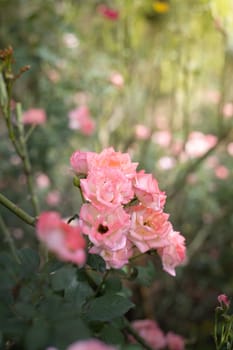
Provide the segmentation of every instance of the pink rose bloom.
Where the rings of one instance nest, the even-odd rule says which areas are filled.
[[[146,207],[151,208],[155,210],[159,210],[163,209],[164,205],[165,205],[166,197],[165,193],[160,191],[157,180],[150,174],[146,174],[143,170],[139,172],[138,172],[135,177],[133,181],[133,188],[136,196],[141,203]]]
[[[230,142],[227,146],[227,151],[230,156],[233,156],[233,142]]]
[[[215,170],[215,176],[220,179],[223,180],[228,178],[230,174],[229,169],[226,167],[222,165],[220,165],[216,167]]]
[[[117,87],[120,88],[122,88],[124,85],[124,80],[123,76],[119,73],[117,72],[113,72],[110,77],[109,80],[111,83],[112,84]]]
[[[155,350],[164,348],[166,345],[166,338],[163,332],[159,327],[157,323],[153,320],[137,320],[133,322],[132,321],[132,326],[145,341],[151,348]],[[132,336],[130,336],[131,341],[132,340]]]
[[[217,138],[215,135],[207,134],[206,135],[201,132],[200,132],[195,131],[190,133],[188,141],[186,142],[185,149],[186,154],[190,157],[193,158],[199,157],[206,153],[208,150],[215,146],[217,142]]]
[[[99,5],[97,9],[100,14],[104,17],[109,20],[114,21],[118,20],[119,16],[119,12],[118,11],[108,7],[109,6],[107,6],[103,4],[101,5]]]
[[[172,332],[170,332],[166,335],[167,345],[169,350],[184,350],[185,348],[185,342],[183,337]]]
[[[227,295],[223,294],[220,294],[217,299],[218,299],[218,301],[221,305],[221,306],[223,305],[227,307],[229,307],[230,303],[230,301]]]
[[[158,167],[163,170],[169,170],[175,167],[176,163],[176,159],[172,157],[168,156],[164,156],[164,157],[159,158],[157,162]]]
[[[109,345],[104,344],[103,342],[96,339],[90,339],[88,340],[78,341],[70,345],[67,349],[68,350],[118,350],[114,347]]]
[[[92,203],[95,207],[99,209],[109,208],[116,208],[122,204],[126,204],[132,199],[134,195],[131,182],[119,169],[114,167],[111,168],[105,167],[101,168],[97,168],[92,170],[94,171],[89,173],[86,179],[81,179],[80,183],[83,195],[86,200]]]
[[[57,206],[59,204],[61,200],[61,196],[59,191],[55,190],[54,191],[50,191],[47,195],[46,200],[47,204],[51,206]]]
[[[130,224],[130,217],[121,206],[113,210],[104,210],[100,211],[94,207],[90,204],[83,204],[81,208],[80,215],[82,229],[84,234],[88,235],[90,241],[96,246],[100,246],[114,251],[125,248],[126,243],[126,234],[129,228]]]
[[[135,135],[138,140],[145,140],[149,139],[151,133],[149,128],[146,126],[141,124],[137,124],[135,127]]]
[[[88,161],[89,163],[91,161],[91,157],[96,153],[92,152],[86,152],[77,150],[71,155],[70,162],[71,166],[75,172],[75,173],[80,174],[87,174],[88,170]]]
[[[91,248],[89,252],[91,253],[100,255],[104,260],[106,264],[106,268],[108,269],[112,268],[116,269],[120,269],[127,264],[128,264],[129,260],[133,255],[133,247],[131,242],[127,240],[124,248],[117,250],[112,250],[108,248],[98,247],[95,246]]]
[[[161,146],[161,147],[165,147],[165,148],[169,146],[170,144],[172,135],[171,134],[168,130],[161,130],[163,131],[158,131],[153,133],[152,137],[152,141],[157,144]]]
[[[50,250],[58,256],[61,260],[68,261],[75,263],[80,266],[84,265],[86,259],[86,255],[85,250],[86,242],[81,233],[81,229],[79,225],[75,226],[71,226],[67,224],[62,220],[57,212],[43,212],[39,217],[37,222],[36,229],[38,239],[42,241],[48,248]]]
[[[185,262],[186,256],[185,239],[179,232],[173,231],[171,230],[167,238],[167,243],[168,244],[163,247],[158,249],[158,253],[162,259],[163,269],[167,272],[173,276],[175,276],[176,275],[175,270],[176,266],[180,265],[181,264]]]
[[[68,116],[69,118],[69,125],[70,129],[79,130],[83,134],[88,136],[92,135],[95,129],[95,124],[94,120],[90,117],[90,113],[88,107],[86,106],[81,106],[77,108],[72,110],[71,110]]]
[[[41,189],[45,189],[49,187],[50,185],[50,181],[49,177],[45,174],[43,173],[39,173],[36,177],[36,181],[37,187]]]
[[[129,239],[133,242],[140,252],[144,253],[149,250],[158,248],[163,247],[168,244],[168,239],[169,235],[172,230],[172,226],[168,219],[169,215],[161,211],[156,211],[150,208],[145,208],[144,206],[138,205],[139,206],[130,207],[129,211],[131,214],[131,226],[129,232]]]
[[[229,103],[224,104],[222,112],[224,117],[227,118],[231,118],[233,115],[233,103],[227,102]]]
[[[88,164],[89,165],[89,169],[104,168],[109,168],[115,170],[120,170],[127,178],[131,179],[135,176],[138,163],[132,163],[129,154],[127,153],[116,152],[112,147],[103,150],[101,153],[97,154],[97,153],[93,156]]]
[[[44,110],[43,109],[39,109],[33,108],[35,109],[30,109],[27,111],[23,113],[22,120],[23,123],[26,124],[41,125],[45,123],[46,121],[46,114]]]

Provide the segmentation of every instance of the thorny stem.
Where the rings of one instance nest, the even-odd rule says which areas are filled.
[[[16,262],[20,264],[21,262],[18,256],[16,246],[15,248],[14,240],[13,240],[9,231],[0,213],[0,227],[5,237],[6,242],[8,243],[13,256],[15,258]]]

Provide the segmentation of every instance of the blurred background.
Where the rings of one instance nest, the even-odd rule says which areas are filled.
[[[233,2],[229,0],[163,0],[46,0],[0,0],[0,49],[11,45],[15,50],[16,68],[29,64],[31,68],[15,85],[12,106],[14,112],[14,101],[21,101],[23,106],[25,128],[28,133],[28,146],[32,163],[36,190],[40,203],[41,210],[58,210],[65,218],[74,215],[80,206],[79,194],[72,184],[72,174],[69,163],[70,154],[77,149],[99,152],[110,145],[120,151],[129,152],[133,160],[139,162],[139,167],[154,174],[163,190],[167,193],[166,209],[176,230],[186,237],[188,256],[185,266],[178,269],[176,278],[167,275],[161,268],[160,262],[155,259],[156,272],[153,284],[148,288],[132,285],[139,303],[134,318],[155,318],[165,332],[171,330],[184,336],[189,344],[186,349],[213,349],[213,323],[218,294],[225,293],[232,297],[233,285],[232,269],[233,255],[233,188],[232,184],[233,172]],[[0,117],[0,191],[27,211],[32,214],[21,164],[8,140],[4,121]],[[0,210],[19,247],[35,243],[34,231],[1,206]],[[0,248],[6,248],[6,243],[0,236]]]

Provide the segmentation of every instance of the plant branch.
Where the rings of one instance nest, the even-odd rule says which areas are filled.
[[[16,261],[16,262],[20,264],[21,262],[17,253],[17,250],[15,246],[14,240],[13,240],[9,231],[0,213],[0,227],[5,237],[6,242],[8,243],[11,251]]]
[[[37,219],[36,217],[33,217],[28,214],[22,209],[20,208],[6,197],[2,194],[0,192],[0,204],[1,204],[7,208],[17,216],[21,219],[28,224],[34,227]]]

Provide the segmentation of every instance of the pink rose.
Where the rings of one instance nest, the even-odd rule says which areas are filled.
[[[117,350],[116,348],[109,345],[104,344],[103,342],[96,339],[88,339],[90,340],[86,340],[78,341],[70,345],[67,349],[68,350]]]
[[[215,146],[217,142],[217,138],[215,135],[209,134],[203,134],[202,132],[194,131],[192,132],[191,132],[185,146],[185,151],[188,156],[192,158],[200,157],[204,154],[210,149]]]
[[[140,252],[144,253],[151,249],[155,249],[161,247],[163,247],[168,244],[168,237],[172,229],[171,223],[168,220],[169,215],[160,211],[156,211],[150,208],[146,208],[141,205],[137,205],[139,206],[130,207],[129,211],[131,214],[131,226],[129,232],[129,239],[136,245]]]
[[[172,332],[170,332],[166,335],[167,345],[169,350],[184,350],[185,348],[185,342],[183,337]]]
[[[36,229],[38,239],[45,243],[49,250],[53,252],[62,260],[66,261],[70,261],[79,265],[79,266],[83,266],[85,262],[86,258],[85,250],[86,242],[81,233],[81,229],[79,225],[75,226],[71,226],[67,224],[62,220],[57,212],[43,212],[39,217],[37,222]]]
[[[117,72],[113,72],[110,77],[109,79],[111,83],[115,86],[119,88],[122,88],[124,84],[124,80],[123,76],[119,73]]]
[[[112,147],[104,149],[101,153],[95,153],[95,154],[91,159],[90,163],[89,164],[89,169],[94,171],[97,167],[102,169],[107,168],[114,170],[120,170],[127,178],[131,179],[135,176],[138,163],[132,163],[129,154],[127,153],[116,152]]]
[[[142,124],[137,124],[135,127],[135,135],[138,140],[145,140],[149,139],[149,138],[151,134],[151,133],[150,129],[146,126]]]
[[[97,168],[90,171],[86,179],[81,179],[80,183],[84,198],[97,208],[101,210],[101,209],[106,208],[116,208],[122,204],[126,204],[132,199],[134,195],[131,182],[118,168],[105,167],[101,168]]]
[[[104,247],[113,251],[119,250],[124,248],[126,244],[126,234],[129,228],[130,224],[130,217],[121,206],[113,210],[106,210],[100,211],[94,207],[90,204],[83,204],[81,208],[80,215],[81,222],[82,228],[84,234],[88,235],[89,239],[95,246],[99,246]]]
[[[133,187],[135,194],[141,203],[146,207],[156,210],[164,209],[163,208],[165,204],[166,197],[165,193],[160,191],[158,186],[158,182],[155,180],[151,174],[145,174],[145,171],[141,171],[136,174],[136,175],[133,181]]]
[[[185,262],[186,257],[185,238],[178,232],[171,230],[167,238],[167,243],[168,244],[163,247],[158,249],[158,252],[162,260],[163,268],[164,270],[173,276],[177,275],[176,274],[175,271],[175,267]]]
[[[84,174],[86,175],[88,171],[88,160],[90,163],[92,155],[96,154],[93,152],[86,152],[77,150],[71,155],[70,162],[71,166],[76,173],[79,174]]]
[[[108,269],[112,268],[117,269],[121,269],[124,265],[128,264],[129,260],[133,255],[133,249],[132,244],[131,242],[127,240],[124,248],[116,250],[112,250],[108,248],[99,247],[95,246],[91,248],[89,252],[94,254],[98,254],[99,255],[105,260],[106,266]]]
[[[159,327],[157,323],[153,320],[137,320],[133,322],[132,321],[132,326],[139,334],[151,348],[155,350],[164,348],[166,345],[166,338],[163,332]]]
[[[88,107],[86,106],[81,106],[77,108],[72,110],[71,110],[68,116],[69,118],[69,125],[70,129],[79,130],[83,134],[88,136],[92,135],[95,129],[95,124],[94,120],[90,117],[90,113]]]
[[[46,122],[46,114],[44,110],[43,109],[39,109],[33,108],[34,109],[29,109],[29,110],[23,113],[23,115],[22,120],[24,124],[42,125],[43,124]]]

